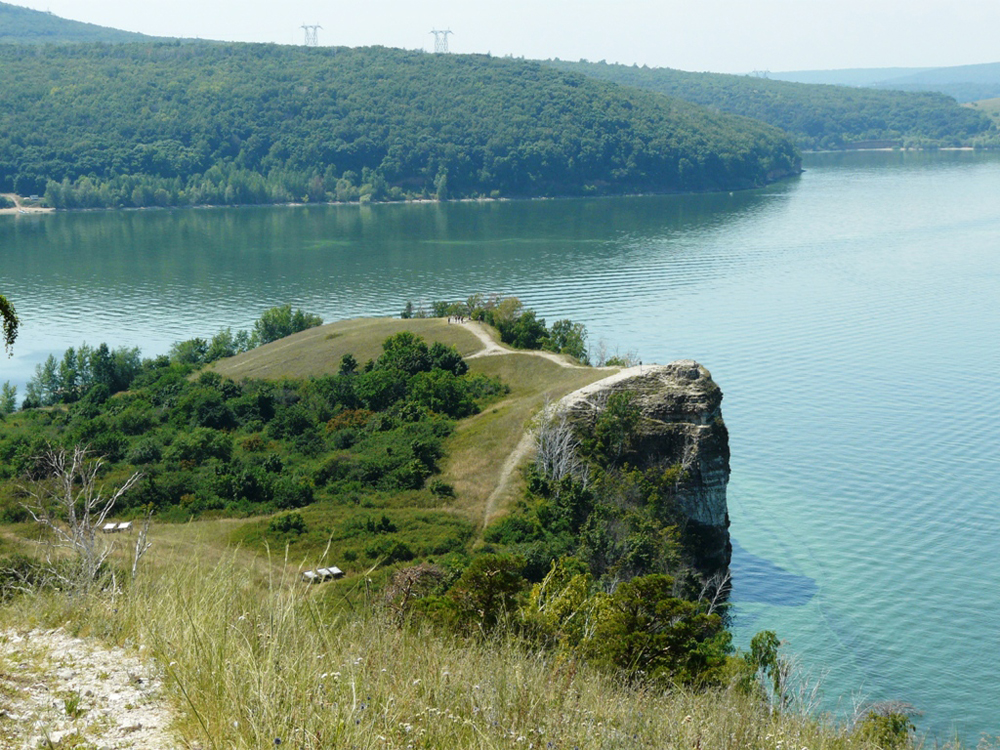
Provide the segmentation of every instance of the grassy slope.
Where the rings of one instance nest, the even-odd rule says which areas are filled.
[[[963,105],[972,108],[989,116],[996,124],[1000,125],[1000,98],[991,98],[968,103]]]
[[[447,457],[443,463],[442,479],[455,486],[457,498],[451,509],[478,526],[482,524],[487,501],[500,481],[504,462],[515,449],[531,419],[547,399],[556,399],[610,373],[606,369],[562,367],[547,359],[522,352],[513,352],[503,355],[475,358],[469,361],[471,371],[499,377],[512,388],[509,397],[480,414],[463,421],[446,445]],[[440,319],[400,319],[379,318],[342,321],[311,329],[215,364],[214,369],[222,375],[236,379],[247,377],[270,379],[310,377],[335,372],[343,355],[351,352],[360,364],[379,356],[383,339],[402,330],[412,331],[430,342],[436,341],[455,346],[465,357],[483,349],[483,343],[467,329]],[[506,488],[498,508],[518,490],[517,482]]]
[[[0,627],[16,629],[62,626],[74,634],[97,637],[154,659],[163,671],[168,700],[178,708],[178,748],[259,748],[280,746],[314,750],[341,748],[452,750],[646,748],[839,749],[876,747],[793,711],[775,711],[728,688],[703,692],[630,685],[549,652],[533,651],[506,639],[462,640],[397,627],[370,599],[350,613],[341,604],[345,581],[312,587],[297,583],[293,576],[276,574],[264,585],[246,575],[248,557],[233,555],[216,565],[193,556],[177,565],[153,564],[125,596],[92,598],[45,594],[20,598],[0,609]],[[38,664],[12,663],[0,653],[0,677],[18,673],[28,680]],[[10,718],[0,717],[0,726],[18,727]],[[56,748],[95,746],[59,743]]]
[[[470,370],[501,378],[513,389],[509,398],[482,413],[462,422],[447,446],[448,456],[443,465],[443,475],[455,488],[462,503],[457,507],[467,518],[488,521],[486,503],[501,481],[505,459],[512,454],[532,419],[546,401],[554,400],[610,374],[609,370],[601,368],[572,369],[559,366],[548,360],[519,353],[475,359],[470,362]],[[515,481],[503,487],[490,516],[501,513],[507,502],[518,495],[522,487],[519,475],[515,475]]]

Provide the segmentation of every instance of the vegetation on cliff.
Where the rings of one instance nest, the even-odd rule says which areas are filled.
[[[42,195],[55,207],[152,206],[342,200],[389,200],[417,197],[531,196],[726,190],[755,187],[798,170],[798,156],[783,133],[759,123],[556,70],[534,62],[477,55],[435,55],[392,49],[299,48],[272,45],[145,43],[116,45],[0,46],[5,85],[0,90],[0,189]]]
[[[960,105],[944,94],[929,92],[910,92],[788,82],[748,76],[689,72],[666,68],[653,68],[589,62],[550,61],[546,63],[558,69],[579,73],[598,79],[655,92],[723,111],[754,118],[780,128],[793,137],[799,147],[807,149],[837,149],[863,143],[882,142],[903,146],[952,146],[975,145],[994,146],[1000,143],[996,129],[988,117]]]

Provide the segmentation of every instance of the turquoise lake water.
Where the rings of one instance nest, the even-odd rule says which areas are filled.
[[[646,363],[691,357],[706,365],[723,388],[733,456],[729,499],[736,552],[733,565],[737,636],[742,644],[760,629],[776,629],[807,679],[820,686],[820,708],[848,716],[859,701],[904,700],[923,712],[918,725],[933,737],[1000,735],[1000,540],[1000,154],[939,153],[810,155],[802,177],[764,190],[728,195],[519,202],[120,212],[0,217],[0,289],[12,298],[25,322],[13,358],[0,361],[0,379],[22,384],[45,356],[82,342],[137,345],[148,355],[164,352],[176,339],[210,335],[223,326],[246,328],[268,306],[289,302],[326,318],[397,314],[404,305],[491,291],[516,294],[550,321],[566,316],[587,324],[593,345],[636,351]]]

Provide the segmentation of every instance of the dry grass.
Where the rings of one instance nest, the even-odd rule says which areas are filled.
[[[310,329],[279,340],[234,357],[214,363],[210,368],[225,376],[238,380],[245,378],[276,379],[313,377],[337,372],[342,355],[351,353],[361,365],[382,354],[382,342],[390,336],[405,330],[421,336],[429,342],[439,341],[456,347],[464,357],[483,348],[482,344],[474,334],[457,325],[449,325],[445,319],[430,319],[364,318],[336,322]]]
[[[509,397],[480,414],[462,421],[455,434],[446,445],[447,456],[442,465],[443,478],[455,487],[458,499],[453,508],[478,524],[483,521],[487,500],[502,481],[505,461],[513,453],[532,419],[547,400],[555,400],[611,373],[608,369],[562,367],[546,359],[525,352],[472,359],[469,363],[471,371],[499,377],[512,388]],[[502,487],[496,508],[501,508],[521,490],[517,480]]]
[[[976,109],[988,115],[996,123],[1000,123],[1000,98],[993,98],[962,104],[964,106]]]
[[[58,594],[23,597],[0,611],[0,619],[8,624],[34,620],[144,651],[162,670],[168,690],[183,717],[175,728],[181,748],[260,748],[278,745],[313,750],[339,747],[447,750],[458,748],[615,748],[838,749],[870,747],[852,738],[848,732],[792,711],[777,712],[730,689],[698,693],[622,684],[611,677],[500,638],[491,642],[451,640],[423,630],[399,630],[370,608],[350,615],[328,605],[343,582],[308,588],[288,575],[275,575],[262,587],[246,575],[246,559],[232,554],[213,566],[193,559],[181,564],[158,562],[127,594],[75,599]]]

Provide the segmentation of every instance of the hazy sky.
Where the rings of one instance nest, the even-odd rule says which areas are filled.
[[[772,71],[861,67],[928,67],[1000,61],[1000,3],[996,0],[594,0],[509,0],[487,3],[470,0],[352,0],[339,2],[304,0],[15,0],[15,4],[52,12],[63,17],[155,35],[197,37],[238,41],[302,43],[302,23],[320,24],[319,44],[356,46],[377,44],[414,49],[432,49],[431,28],[450,28],[455,32],[449,39],[450,50],[538,58],[585,59],[724,72]]]

